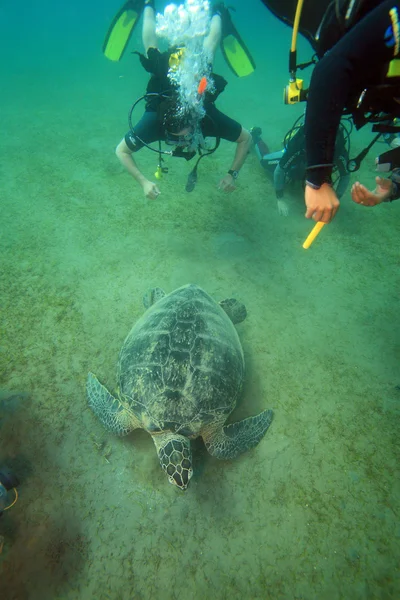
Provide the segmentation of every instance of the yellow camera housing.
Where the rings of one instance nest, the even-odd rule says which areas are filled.
[[[284,88],[284,104],[295,104],[305,99],[303,89],[303,79],[297,79],[293,80],[290,80],[288,85]]]

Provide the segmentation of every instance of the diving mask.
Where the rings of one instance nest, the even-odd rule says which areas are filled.
[[[194,144],[194,133],[191,129],[191,131],[185,134],[174,134],[170,132],[166,131],[165,134],[165,144],[178,147],[184,147],[186,148]]]

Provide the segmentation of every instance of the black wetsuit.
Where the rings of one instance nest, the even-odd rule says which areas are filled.
[[[305,127],[307,158],[307,181],[316,186],[331,182],[331,174],[334,161],[335,141],[341,117],[345,108],[349,109],[352,101],[360,95],[364,88],[383,81],[389,62],[399,54],[400,40],[400,2],[391,0],[377,1],[378,6],[366,15],[347,32],[323,57],[316,66],[312,75],[307,103]],[[400,117],[400,105],[397,113]]]
[[[212,73],[211,76],[214,82],[215,89],[212,93],[206,92],[204,99],[205,115],[199,124],[203,137],[218,137],[235,143],[242,132],[242,126],[236,121],[227,116],[217,109],[214,102],[225,87],[227,83],[221,76]],[[136,125],[125,136],[125,142],[133,153],[143,148],[143,142],[150,144],[159,140],[166,141],[166,132],[158,113],[162,98],[156,97],[147,97],[145,113]],[[168,77],[169,59],[173,49],[163,52],[155,48],[149,48],[146,56],[138,53],[142,66],[152,75],[148,83],[146,92],[152,94],[174,92],[174,86]]]
[[[304,184],[306,165],[305,134],[305,130],[304,126],[300,126],[294,136],[290,138],[285,151],[279,163],[279,167],[286,173],[288,178],[292,180],[301,180]],[[347,169],[347,164],[349,159],[343,126],[338,129],[334,152],[333,166],[337,171],[338,179],[336,183],[336,191],[339,198],[344,194],[349,182],[349,175]]]
[[[241,134],[242,127],[238,122],[232,119],[217,109],[214,103],[208,103],[205,105],[206,115],[200,123],[201,131],[204,137],[218,137],[235,143]],[[165,131],[161,124],[156,111],[149,109],[144,114],[140,120],[134,127],[134,131],[129,131],[125,136],[125,141],[127,145],[132,152],[136,152],[142,148],[143,144],[138,138],[148,144],[160,140],[165,142]]]

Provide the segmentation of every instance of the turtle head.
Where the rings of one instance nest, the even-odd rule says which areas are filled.
[[[163,434],[153,435],[153,439],[156,446],[160,462],[162,468],[168,476],[169,482],[184,490],[186,489],[193,474],[190,440],[186,437],[178,434],[168,433],[161,433]]]

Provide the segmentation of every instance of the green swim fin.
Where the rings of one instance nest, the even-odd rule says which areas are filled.
[[[237,77],[243,77],[253,73],[256,67],[255,63],[246,45],[237,31],[231,19],[230,10],[236,10],[232,7],[225,7],[222,3],[218,8],[218,13],[220,14],[222,22],[222,33],[220,45],[222,53],[228,65]]]
[[[127,46],[132,33],[139,20],[144,8],[145,3],[144,0],[128,0],[120,9],[115,16],[107,32],[103,45],[103,52],[106,57],[113,61],[120,61]]]

